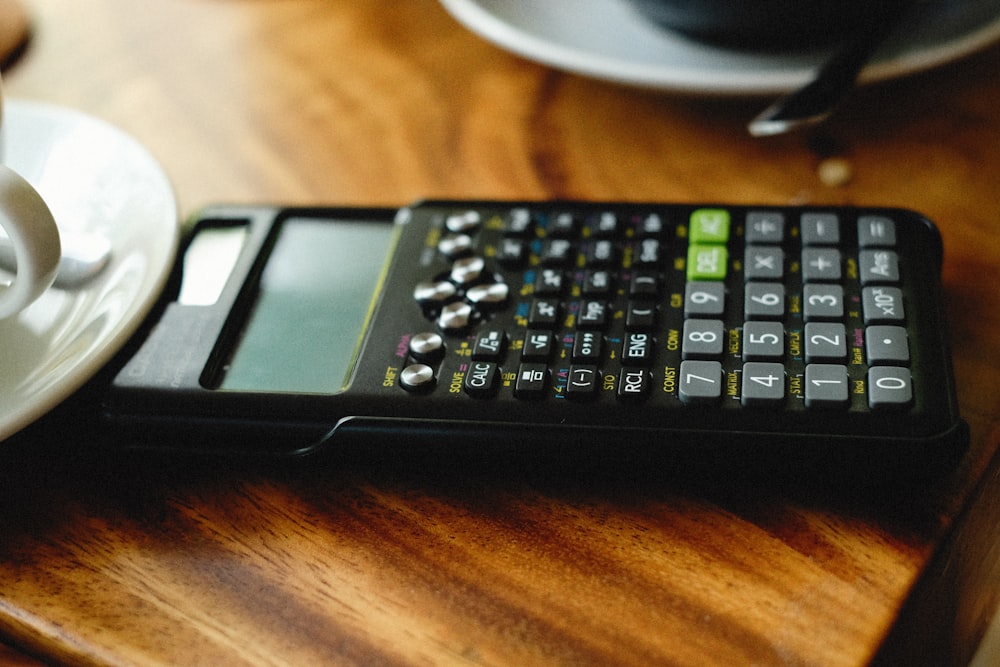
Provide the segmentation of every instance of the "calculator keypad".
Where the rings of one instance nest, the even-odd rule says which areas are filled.
[[[413,285],[413,301],[426,320],[427,330],[410,332],[410,360],[397,383],[410,392],[449,391],[479,400],[545,401],[552,400],[643,402],[680,408],[713,405],[741,410],[858,411],[902,410],[912,406],[915,395],[908,272],[913,270],[898,246],[897,220],[880,212],[686,206],[565,209],[548,204],[495,210],[457,210],[441,214],[425,245],[434,251],[425,276]],[[450,368],[451,389],[427,377],[439,372],[445,349],[460,360]]]

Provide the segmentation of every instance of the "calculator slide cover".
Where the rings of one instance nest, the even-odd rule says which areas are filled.
[[[373,449],[390,442],[412,449],[434,443],[463,448],[567,448],[582,442],[612,453],[618,449],[782,451],[782,456],[824,451],[934,466],[953,460],[966,444],[967,430],[958,415],[940,284],[942,245],[934,224],[915,213],[898,209],[553,202],[424,202],[402,209],[214,207],[200,213],[185,261],[182,294],[168,305],[137,353],[119,372],[104,405],[115,435],[138,447],[237,453],[304,453],[358,441]],[[204,278],[186,265],[205,231],[239,238],[229,251],[208,250],[211,265],[229,256],[222,277]],[[182,295],[191,281],[218,286],[207,300]]]

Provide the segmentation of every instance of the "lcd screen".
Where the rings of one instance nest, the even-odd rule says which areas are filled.
[[[247,391],[333,394],[342,391],[348,383],[393,235],[394,225],[371,222],[290,218],[282,223],[260,279],[256,298],[221,381],[220,388]]]

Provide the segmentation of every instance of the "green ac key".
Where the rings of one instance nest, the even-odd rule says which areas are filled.
[[[690,217],[690,227],[689,238],[691,244],[717,244],[724,245],[729,241],[730,221],[730,212],[725,209],[716,209],[704,208],[693,211]]]

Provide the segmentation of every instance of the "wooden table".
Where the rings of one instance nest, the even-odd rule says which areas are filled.
[[[754,141],[743,128],[764,100],[708,100],[625,88],[554,71],[503,52],[465,31],[432,0],[233,2],[186,0],[30,0],[37,33],[29,51],[6,75],[7,94],[67,105],[108,120],[136,136],[164,163],[185,214],[214,201],[399,205],[420,197],[555,198],[898,205],[917,208],[939,222],[947,248],[944,271],[961,404],[972,431],[972,448],[953,475],[903,494],[866,492],[801,481],[593,466],[453,465],[438,457],[425,465],[271,466],[198,459],[127,460],[88,454],[82,442],[47,440],[41,428],[9,443],[0,472],[0,625],[4,660],[123,664],[657,664],[858,665],[870,662],[891,635],[885,656],[966,656],[995,601],[997,585],[983,586],[992,562],[951,546],[949,539],[1000,441],[1000,335],[1000,49],[993,47],[955,65],[858,93],[820,134]],[[819,177],[829,157],[850,168],[847,182]],[[962,538],[989,547],[990,524]]]

